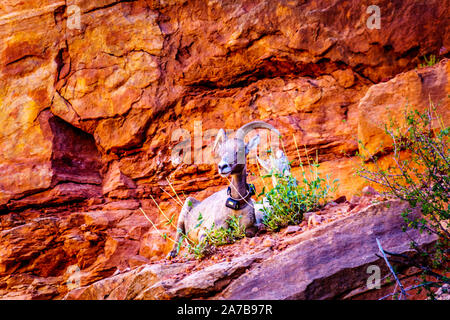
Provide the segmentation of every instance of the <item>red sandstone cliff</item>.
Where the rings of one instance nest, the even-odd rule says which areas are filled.
[[[439,104],[439,112],[449,121],[450,64],[445,57],[450,44],[449,4],[445,1],[376,1],[381,10],[381,29],[369,29],[367,25],[369,1],[180,1],[49,0],[19,1],[7,0],[0,4],[0,183],[0,295],[30,298],[60,298],[67,292],[68,266],[78,266],[83,274],[82,286],[117,272],[159,259],[171,245],[157,234],[137,209],[142,205],[163,231],[172,232],[149,196],[155,197],[169,216],[180,210],[161,188],[170,192],[167,178],[179,193],[192,194],[201,199],[227,183],[217,175],[214,164],[172,164],[171,154],[178,141],[171,141],[175,131],[184,128],[194,140],[194,124],[201,120],[202,132],[221,128],[234,129],[251,120],[263,119],[279,128],[290,160],[298,159],[292,135],[301,146],[305,145],[312,155],[318,154],[322,171],[340,180],[338,195],[350,196],[359,192],[365,182],[353,176],[359,139],[372,151],[384,138],[379,122],[388,118],[388,111],[398,112],[407,102],[420,108],[426,107],[429,98]],[[443,60],[434,67],[416,69],[424,55],[434,54]],[[209,152],[210,138],[204,137],[201,147],[205,154]]]

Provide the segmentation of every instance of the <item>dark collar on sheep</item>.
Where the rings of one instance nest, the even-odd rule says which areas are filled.
[[[237,199],[232,197],[231,194],[231,187],[229,186],[227,190],[227,195],[229,196],[226,201],[225,206],[234,210],[239,210],[243,208],[248,205],[248,201],[250,200],[251,196],[255,194],[255,188],[253,184],[247,184],[247,193],[244,197]]]

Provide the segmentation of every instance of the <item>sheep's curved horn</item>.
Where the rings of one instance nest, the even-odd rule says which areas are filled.
[[[235,136],[237,139],[244,140],[245,137],[251,130],[256,129],[266,129],[274,131],[277,135],[277,136],[281,136],[279,132],[276,128],[269,124],[265,122],[261,121],[254,121],[244,125],[240,128],[237,131]]]

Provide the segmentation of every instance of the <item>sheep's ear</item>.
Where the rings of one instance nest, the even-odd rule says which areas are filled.
[[[246,152],[246,156],[252,149],[255,149],[260,142],[260,137],[261,136],[257,135],[256,136],[252,138],[246,146],[245,148]]]
[[[222,129],[221,128],[217,134],[212,150],[215,154],[218,154],[218,152],[222,144],[226,141],[227,137],[226,136],[226,132]]]

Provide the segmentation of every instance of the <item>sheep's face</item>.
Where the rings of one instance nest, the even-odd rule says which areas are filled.
[[[225,134],[219,131],[214,148],[215,152],[219,155],[220,159],[218,166],[218,172],[222,177],[226,177],[233,174],[240,174],[244,170],[246,163],[246,157],[250,151],[257,146],[260,140],[259,136],[255,136],[247,145],[242,139],[227,139]]]
[[[245,166],[246,157],[245,156],[245,145],[242,140],[232,139],[227,139],[221,146],[219,150],[220,160],[218,164],[218,171],[221,176],[227,176],[231,174],[241,173]]]

